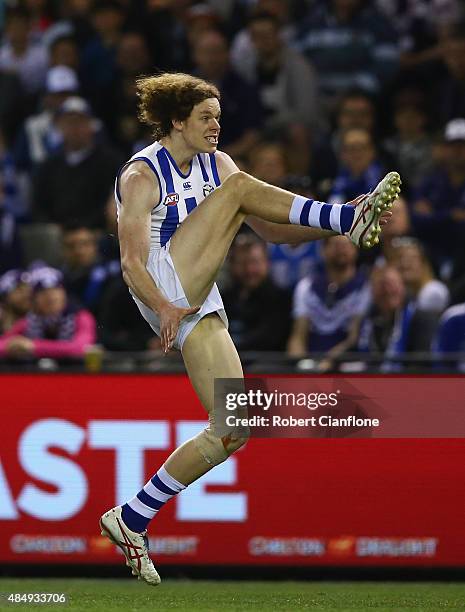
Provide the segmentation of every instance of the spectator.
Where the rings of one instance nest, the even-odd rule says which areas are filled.
[[[409,238],[398,238],[393,242],[394,250],[394,259],[403,281],[406,288],[409,299],[413,301],[417,309],[429,311],[435,313],[440,313],[444,311],[448,304],[450,298],[448,289],[445,284],[435,279],[431,265],[421,245],[417,240]]]
[[[116,173],[121,164],[121,158],[115,151],[96,141],[95,135],[96,125],[88,104],[83,98],[71,97],[62,104],[57,113],[56,124],[63,136],[63,151],[40,165],[35,178],[34,191],[35,217],[39,220],[63,224],[80,224],[88,227],[103,228],[105,224],[105,205],[108,193],[113,184]]]
[[[354,200],[358,195],[371,191],[383,177],[384,170],[378,158],[377,151],[373,142],[372,136],[369,131],[359,128],[353,128],[348,130],[342,135],[339,173],[334,182],[330,198],[330,202],[346,202]]]
[[[363,271],[357,269],[357,248],[344,236],[335,236],[324,240],[322,251],[323,264],[316,273],[303,279],[298,283],[294,293],[293,327],[288,346],[288,351],[291,356],[300,357],[308,353],[324,353],[325,357],[319,364],[319,371],[326,371],[334,367],[334,360],[356,345],[361,318],[369,307],[369,296],[367,279]]]
[[[132,148],[135,142],[144,137],[144,129],[137,117],[137,111],[138,99],[136,91],[136,78],[150,71],[150,58],[148,48],[144,37],[136,32],[129,32],[122,35],[117,47],[116,64],[116,75],[107,95],[103,97],[97,109],[106,121],[109,132],[116,143],[127,151],[128,155],[132,155]]]
[[[99,255],[103,262],[109,263],[109,262],[120,259],[120,250],[118,237],[117,214],[113,188],[107,199],[105,207],[105,214],[106,224],[104,233],[100,236],[98,248]]]
[[[63,256],[64,262],[62,270],[64,277],[64,285],[69,296],[97,316],[101,298],[105,287],[112,277],[120,274],[120,266],[119,261],[102,262],[99,256],[97,237],[95,231],[87,227],[78,225],[65,228],[63,234]]]
[[[331,184],[338,172],[339,157],[342,137],[345,132],[354,128],[362,129],[369,132],[373,137],[376,130],[376,114],[373,99],[366,93],[361,90],[350,90],[342,97],[337,110],[335,120],[335,128],[331,133],[326,132],[321,137],[317,139],[313,147],[311,166],[311,176],[324,197],[329,193]]]
[[[44,161],[52,154],[58,151],[62,143],[62,136],[54,124],[54,115],[63,102],[69,97],[76,94],[79,88],[79,84],[76,74],[72,69],[65,66],[54,66],[48,70],[46,78],[45,88],[42,100],[42,108],[41,112],[28,118],[25,122],[18,139],[15,154],[17,164],[20,169],[30,171],[34,165]]]
[[[330,101],[348,89],[358,87],[374,93],[379,92],[397,69],[398,55],[397,36],[389,21],[375,7],[371,2],[367,3],[362,0],[330,0],[323,3],[316,3],[306,19],[302,22],[297,39],[298,46],[317,69],[323,91]]]
[[[189,71],[191,67],[191,60],[185,22],[186,18],[185,9],[186,3],[169,0],[147,0],[143,5],[142,10],[132,24],[133,29],[141,29],[149,47],[152,65],[161,71]]]
[[[72,36],[81,50],[95,36],[95,31],[91,23],[91,10],[94,0],[65,0],[58,3],[57,9],[59,10],[59,20],[49,27],[47,34],[48,41],[54,40],[59,37],[66,36]]]
[[[465,372],[465,361],[455,361],[445,360],[450,354],[457,353],[465,353],[465,302],[448,308],[441,317],[435,339],[433,343],[433,349],[439,360],[441,369],[448,370],[454,369],[460,372]]]
[[[31,38],[31,24],[29,14],[23,9],[18,8],[7,11],[5,29],[5,40],[0,49],[0,69],[8,70],[18,75],[25,92],[32,96],[38,93],[44,82],[48,63],[47,52],[41,43],[33,42]]]
[[[287,43],[291,44],[296,35],[296,25],[303,15],[299,13],[297,5],[303,6],[301,0],[258,0],[251,2],[245,7],[241,0],[236,0],[235,14],[239,16],[241,4],[247,9],[242,17],[242,23],[255,14],[264,13],[270,14],[275,18],[279,25],[280,33],[280,38]],[[231,55],[234,65],[243,65],[256,62],[255,51],[251,38],[249,29],[246,27],[238,32],[233,39],[231,49]],[[301,13],[305,13],[307,7],[302,7]]]
[[[116,75],[116,49],[121,38],[125,15],[121,4],[115,0],[102,0],[93,4],[91,11],[91,21],[95,34],[83,47],[81,57],[82,76],[84,92],[96,109],[100,94],[110,86]]]
[[[87,348],[95,342],[96,332],[95,318],[87,311],[78,309],[69,301],[64,288],[61,272],[52,268],[39,268],[31,273],[31,283],[33,292],[32,303],[32,310],[23,318],[19,320],[5,333],[0,338],[0,357],[7,358],[31,359],[44,357],[55,358],[82,358]]]
[[[235,64],[235,70],[249,82],[258,88],[261,104],[264,111],[264,122],[263,129],[268,136],[281,138],[285,141],[292,156],[292,168],[294,172],[306,173],[309,165],[309,157],[308,152],[310,147],[311,131],[321,124],[322,119],[318,101],[318,87],[317,76],[313,68],[303,56],[283,41],[280,36],[280,25],[277,19],[270,14],[260,12],[250,19],[248,27],[255,52],[255,61]]]
[[[459,250],[465,238],[465,119],[454,119],[446,125],[444,137],[445,142],[444,157],[442,165],[423,180],[415,195],[412,210],[412,223],[416,234],[432,257],[433,264],[440,274],[441,278],[447,280],[451,272],[452,261],[457,250]]]
[[[289,175],[289,167],[285,149],[279,142],[264,141],[257,144],[250,152],[248,158],[248,167],[251,174],[257,178],[276,186],[284,188],[287,182]]]
[[[15,220],[24,220],[28,213],[28,194],[27,189],[28,183],[27,179],[18,172],[13,153],[7,146],[7,141],[3,134],[2,128],[0,126],[0,182],[2,186],[0,189],[0,207],[3,207],[4,211],[12,214]]]
[[[7,207],[7,196],[5,192],[5,183],[4,174],[0,173],[0,275],[13,268],[20,268],[22,265],[22,246],[15,218],[11,211]]]
[[[271,351],[284,350],[289,332],[290,324],[289,315],[291,298],[289,293],[278,288],[271,279],[269,273],[269,263],[266,244],[252,234],[243,234],[238,236],[233,246],[230,257],[230,271],[233,285],[222,294],[230,325],[229,330],[238,350]]]
[[[316,262],[318,250],[318,243],[314,241],[297,245],[279,244],[269,244],[270,274],[276,285],[282,289],[293,290],[298,281],[312,271]],[[290,176],[287,159],[283,146],[278,143],[270,142],[262,142],[252,149],[249,159],[249,170],[252,175],[266,182],[292,191],[308,197],[312,196],[309,190],[309,185],[303,180],[305,177]]]
[[[220,32],[211,30],[203,33],[195,42],[193,49],[196,75],[213,83],[220,89],[222,110],[221,121],[221,148],[234,157],[245,157],[258,140],[258,133],[261,123],[260,106],[258,92],[254,86],[250,85],[230,67],[228,45],[226,39]]]
[[[447,72],[443,82],[438,84],[434,89],[435,100],[438,100],[438,117],[442,124],[450,120],[455,117],[463,116],[465,107],[465,21],[456,23],[442,43],[442,56]]]
[[[138,351],[153,350],[161,346],[150,327],[142,317],[121,276],[117,275],[110,278],[104,289],[99,302],[99,314],[98,318],[99,328],[99,340],[106,349],[113,351]]]
[[[29,275],[24,271],[17,269],[13,269],[3,274],[0,278],[0,334],[7,332],[17,321],[25,316],[29,311],[31,307],[31,288],[29,282]]]
[[[55,37],[49,44],[49,58],[51,66],[65,66],[71,69],[78,75],[80,71],[80,65],[79,50],[75,38],[70,35],[61,35]]]
[[[24,4],[30,15],[31,29],[35,39],[40,40],[43,35],[53,22],[54,15],[53,12],[53,5],[51,0],[24,0]]]
[[[0,130],[4,135],[10,145],[15,139],[19,124],[26,110],[25,95],[20,81],[17,75],[9,72],[0,66]]]
[[[414,304],[407,299],[405,286],[397,269],[389,265],[381,265],[374,268],[371,278],[371,286],[372,304],[360,327],[360,333],[358,343],[359,350],[363,352],[379,353],[385,356],[385,360],[381,367],[382,370],[401,370],[401,357],[407,353],[422,351],[427,353],[430,349],[431,341],[437,325],[437,314],[417,309]]]
[[[431,169],[433,164],[432,153],[432,140],[427,131],[428,117],[425,108],[420,105],[408,102],[404,103],[400,97],[395,109],[394,116],[395,133],[384,142],[384,148],[393,160],[393,164],[403,178],[403,192],[408,193],[412,190],[417,188],[421,182]]]

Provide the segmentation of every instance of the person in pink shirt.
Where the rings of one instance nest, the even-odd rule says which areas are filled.
[[[0,338],[0,358],[17,358],[21,359],[40,358],[78,358],[83,357],[87,348],[96,342],[96,323],[92,314],[84,309],[79,309],[69,301],[63,285],[63,277],[61,271],[48,267],[41,267],[31,272],[30,282],[33,291],[31,311],[23,318],[19,320],[4,334]]]

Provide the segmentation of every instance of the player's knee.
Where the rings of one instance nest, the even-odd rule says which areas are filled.
[[[247,442],[249,438],[241,437],[234,437],[234,435],[230,435],[222,438],[223,446],[224,446],[228,456],[229,456],[244,446]]]
[[[247,438],[236,436],[232,433],[223,437],[219,437],[213,434],[210,428],[206,428],[196,436],[193,439],[195,445],[200,454],[207,463],[213,466],[218,465],[223,462],[246,443]]]
[[[234,196],[235,201],[240,202],[250,181],[250,176],[246,173],[242,171],[238,171],[228,176],[226,180],[224,181],[223,186],[226,190],[231,192]]]

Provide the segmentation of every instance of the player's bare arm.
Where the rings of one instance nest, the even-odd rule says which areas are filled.
[[[166,353],[172,346],[181,320],[186,316],[197,312],[199,308],[178,308],[171,304],[156,286],[146,267],[150,246],[150,228],[151,212],[155,203],[159,201],[159,189],[153,175],[144,162],[135,162],[124,170],[120,178],[121,206],[119,222],[119,236],[123,277],[127,285],[140,300],[159,315],[160,319],[162,349]]]

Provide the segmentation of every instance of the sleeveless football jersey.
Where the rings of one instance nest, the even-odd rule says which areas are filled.
[[[154,173],[158,181],[160,193],[159,201],[155,202],[151,214],[151,250],[162,248],[167,244],[179,225],[196,206],[220,185],[219,177],[214,154],[200,153],[195,156],[191,162],[190,169],[187,174],[183,174],[170,154],[159,142],[155,142],[137,153],[123,166],[118,174],[115,185],[115,197],[119,216],[121,197],[119,186],[119,178],[122,171],[127,165],[134,161],[144,161]]]

